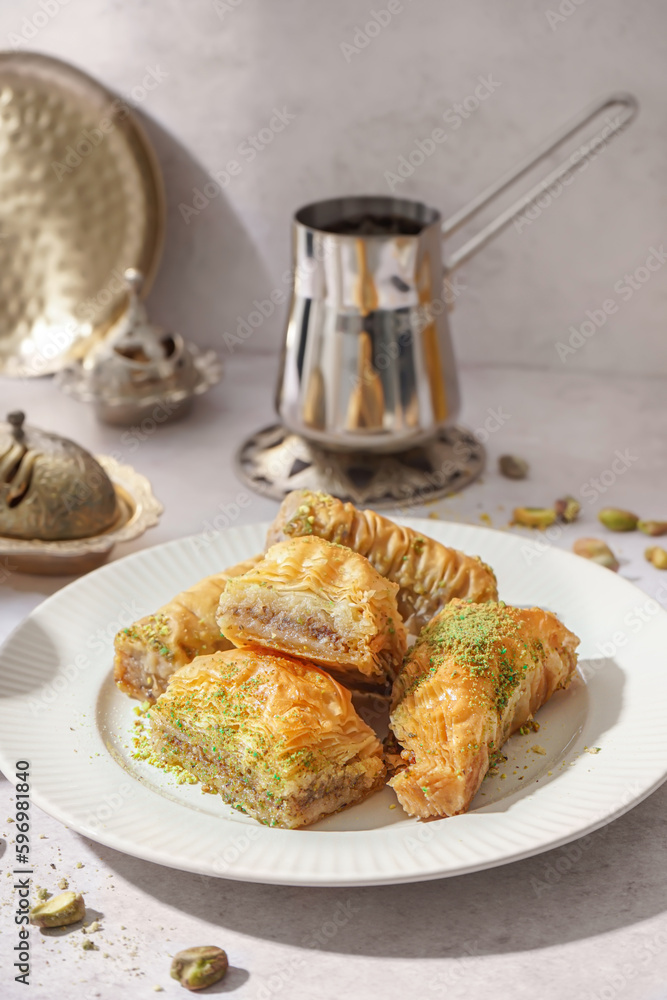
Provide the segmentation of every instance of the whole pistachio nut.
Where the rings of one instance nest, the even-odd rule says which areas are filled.
[[[530,527],[543,529],[553,524],[556,519],[556,513],[554,509],[548,508],[518,507],[514,509],[513,516],[513,523],[519,525]]]
[[[62,893],[36,905],[30,910],[30,922],[34,925],[42,927],[59,927],[72,924],[83,919],[85,915],[85,905],[83,896],[72,891]]]
[[[228,959],[225,951],[215,946],[201,946],[182,950],[174,956],[171,966],[171,977],[178,980],[184,987],[192,991],[203,989],[220,981],[226,974],[228,967]]]
[[[645,558],[655,567],[662,570],[667,570],[667,550],[658,546],[653,546],[645,549]]]
[[[598,518],[601,523],[610,530],[620,532],[636,530],[639,518],[634,514],[624,510],[612,508],[605,508],[598,512]]]
[[[640,519],[637,524],[637,528],[642,532],[647,535],[655,537],[667,534],[667,522],[663,521],[647,520]]]
[[[559,520],[566,523],[571,523],[576,520],[581,510],[581,504],[574,498],[569,495],[556,501],[554,505],[554,509]]]
[[[577,555],[598,563],[603,566],[614,571],[618,570],[619,564],[614,554],[607,544],[599,539],[591,538],[580,538],[575,541],[573,545],[573,550]]]
[[[501,455],[498,460],[499,470],[504,477],[517,480],[521,480],[527,478],[529,467],[528,463],[524,460],[516,456],[510,455]]]

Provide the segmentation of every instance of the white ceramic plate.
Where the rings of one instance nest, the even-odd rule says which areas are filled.
[[[566,843],[615,819],[652,792],[667,776],[667,614],[644,593],[611,572],[575,556],[508,533],[442,522],[405,520],[420,531],[483,558],[496,568],[501,597],[509,603],[543,606],[555,611],[582,638],[580,675],[567,692],[558,693],[539,714],[540,732],[509,740],[504,777],[487,778],[467,815],[424,824],[406,817],[389,789],[302,832],[265,828],[194,786],[178,785],[174,778],[132,757],[133,702],[115,689],[111,678],[113,636],[119,628],[154,609],[200,578],[262,550],[266,524],[229,529],[211,540],[188,538],[137,553],[85,576],[45,601],[13,633],[0,655],[0,765],[11,779],[18,759],[30,761],[33,802],[75,830],[113,848],[150,861],[193,872],[250,881],[302,885],[364,885],[430,879],[473,871],[517,860]]]

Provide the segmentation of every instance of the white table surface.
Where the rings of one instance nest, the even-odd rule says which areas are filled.
[[[48,936],[32,928],[32,983],[28,991],[13,981],[11,949],[17,941],[13,918],[15,900],[9,876],[0,895],[2,998],[149,998],[160,986],[167,996],[185,995],[169,975],[170,956],[185,946],[214,943],[227,950],[232,968],[225,981],[210,991],[246,998],[458,998],[487,997],[527,1000],[667,998],[667,838],[665,834],[666,786],[625,816],[574,845],[490,871],[423,884],[357,889],[312,889],[251,885],[190,875],[127,857],[82,837],[35,808],[32,817],[33,882],[53,890],[63,876],[86,897],[89,911],[100,915],[101,930],[92,936],[100,950],[84,951],[79,929]],[[458,496],[432,504],[427,511],[444,519],[477,523],[487,514],[494,526],[506,530],[513,505],[548,505],[565,492],[576,494],[611,467],[617,450],[626,455],[628,467],[596,502],[585,501],[581,519],[554,542],[567,548],[578,535],[608,536],[622,561],[620,572],[667,607],[667,576],[643,561],[646,538],[638,533],[610,536],[596,523],[595,510],[606,504],[634,509],[645,517],[667,518],[667,416],[664,381],[469,367],[463,372],[464,424],[482,428],[490,410],[503,413],[502,426],[487,439],[489,465],[483,479]],[[224,383],[203,399],[188,421],[161,428],[142,442],[131,433],[98,426],[87,409],[59,394],[51,382],[0,382],[0,410],[24,408],[32,423],[70,435],[95,452],[115,453],[148,476],[166,509],[159,526],[115,555],[205,529],[220,507],[246,491],[235,477],[231,458],[243,435],[272,421],[272,389],[276,359],[261,355],[230,358]],[[0,640],[40,601],[69,581],[12,574],[0,586]],[[13,786],[0,779],[0,853],[12,854]],[[505,451],[521,455],[531,462],[531,479],[513,483],[497,475],[496,458]],[[270,519],[277,505],[254,495],[236,523]],[[322,946],[305,946],[315,934]]]

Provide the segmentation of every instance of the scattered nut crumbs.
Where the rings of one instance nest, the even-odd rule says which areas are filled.
[[[75,866],[78,869],[80,869],[84,867],[84,866],[81,862],[77,862]]]
[[[215,946],[199,946],[185,949],[177,953],[173,958],[170,970],[171,977],[178,980],[184,987],[190,990],[199,990],[215,984],[225,977],[228,969],[228,957],[224,950]]]
[[[41,900],[45,900],[49,898],[50,894],[46,888],[42,887],[38,887],[36,893],[37,898]]]
[[[659,536],[667,534],[667,522],[662,522],[640,519],[637,524],[637,527],[641,532],[650,536]]]
[[[590,754],[596,754],[600,752],[602,748],[598,747],[587,747],[587,746],[583,749]]]
[[[67,878],[64,877],[60,879],[58,883],[58,887],[62,890],[64,890],[68,889],[69,885]]]
[[[595,562],[615,572],[619,570],[619,563],[615,555],[606,543],[598,539],[592,538],[579,538],[573,544],[572,548],[575,554]]]
[[[85,916],[85,901],[81,894],[69,890],[58,895],[49,898],[35,904],[30,910],[30,923],[39,927],[62,927],[81,922]]]
[[[623,532],[636,530],[639,519],[638,516],[631,512],[615,508],[604,508],[598,512],[598,520],[611,531]]]
[[[516,507],[513,512],[513,516],[512,525],[516,525],[544,530],[555,522],[556,518],[556,513],[554,509],[550,508],[524,507]]]
[[[99,950],[98,946],[92,941],[88,937],[83,941],[82,946],[82,950]]]
[[[578,517],[581,510],[581,504],[573,497],[568,495],[555,501],[554,507],[558,520],[564,523],[573,523]]]
[[[528,476],[529,470],[529,464],[523,459],[513,455],[501,455],[498,460],[498,466],[500,474],[507,478],[518,480],[524,479]]]
[[[531,750],[535,753],[541,755],[546,755],[547,751],[543,746],[539,745],[532,745]]]
[[[649,562],[656,568],[662,570],[667,569],[667,550],[658,546],[653,546],[645,549],[645,559]]]

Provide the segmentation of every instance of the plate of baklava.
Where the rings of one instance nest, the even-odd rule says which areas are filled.
[[[663,662],[667,639],[667,615],[657,602],[615,574],[578,557],[506,532],[442,521],[388,518],[321,493],[298,491],[287,496],[272,524],[242,526],[171,542],[118,560],[69,585],[39,606],[14,632],[0,654],[0,765],[11,775],[17,760],[29,760],[34,802],[80,833],[131,855],[192,872],[249,881],[301,885],[362,885],[433,879],[504,864],[562,845],[615,819],[653,791],[667,776],[667,675]]]

